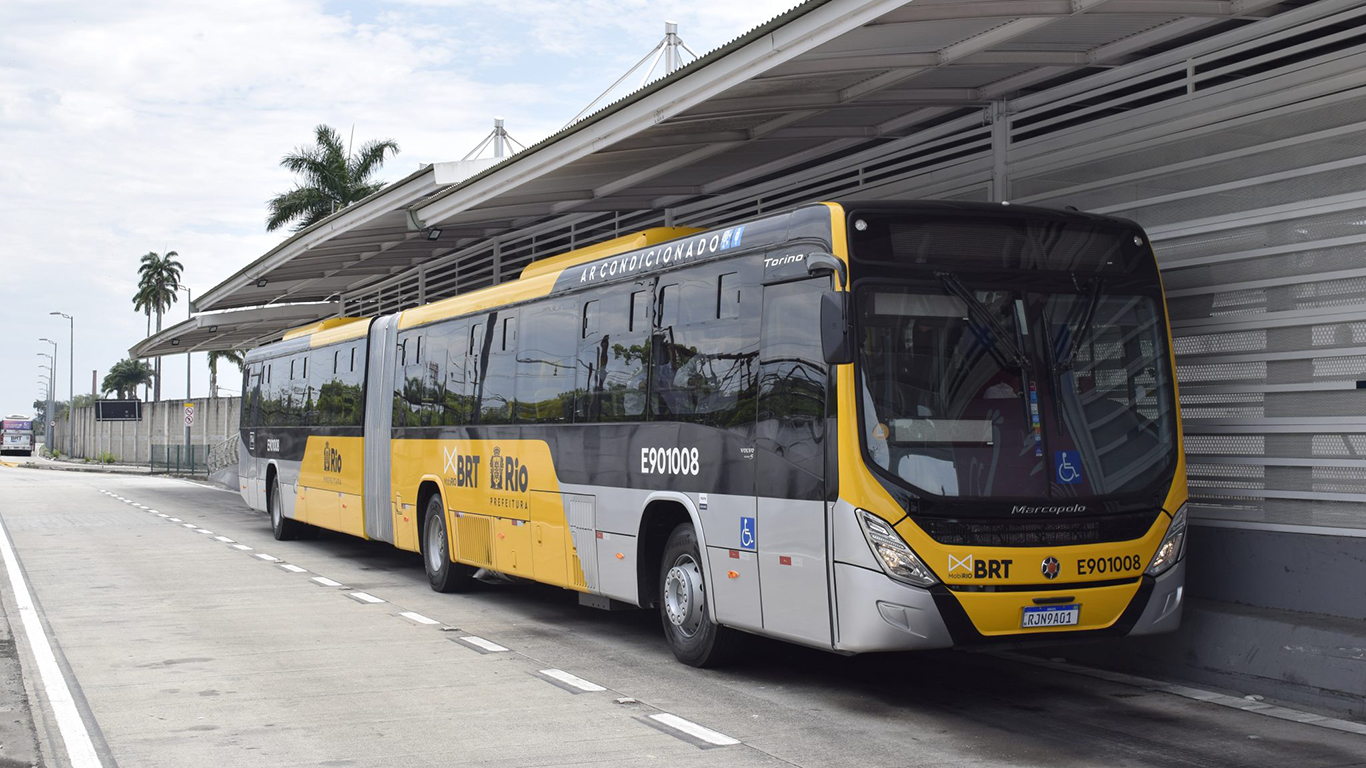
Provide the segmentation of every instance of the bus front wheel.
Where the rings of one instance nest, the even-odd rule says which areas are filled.
[[[742,636],[738,631],[718,625],[709,616],[700,548],[692,524],[684,523],[674,529],[665,544],[659,578],[659,604],[661,620],[667,641],[678,660],[691,666],[703,668],[720,666],[732,660],[739,651]]]
[[[444,593],[462,592],[469,588],[475,569],[469,565],[453,562],[450,553],[446,522],[441,496],[435,495],[428,501],[422,535],[421,548],[425,568],[432,590]]]

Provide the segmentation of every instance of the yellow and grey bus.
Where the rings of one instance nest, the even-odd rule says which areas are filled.
[[[249,506],[269,513],[276,538],[304,537],[322,527],[420,552],[433,589],[459,592],[480,569],[575,590],[586,605],[657,607],[668,643],[681,662],[702,667],[723,662],[747,632],[847,654],[1142,634],[1172,630],[1181,619],[1187,493],[1170,333],[1156,260],[1144,231],[1132,222],[1065,211],[960,203],[820,203],[714,230],[657,228],[532,263],[517,280],[386,316],[332,319],[296,331],[247,355],[240,489]]]

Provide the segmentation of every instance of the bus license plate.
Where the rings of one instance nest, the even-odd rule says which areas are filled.
[[[1080,604],[1067,605],[1036,607],[1024,607],[1021,628],[1036,628],[1079,625]]]

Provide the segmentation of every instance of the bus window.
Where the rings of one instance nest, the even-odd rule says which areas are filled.
[[[784,459],[815,478],[822,477],[824,459],[821,444],[825,425],[827,375],[820,339],[819,312],[822,292],[829,289],[829,281],[822,278],[765,286],[762,330],[756,436],[759,447],[769,451],[781,450]],[[762,490],[765,483],[772,479],[760,467],[760,495],[789,495],[798,489],[787,487]],[[800,489],[801,498],[820,491],[818,487]]]
[[[512,423],[516,417],[513,407],[515,396],[516,350],[516,337],[515,314],[496,311],[489,316],[488,325],[495,330],[489,343],[484,344],[481,357],[487,355],[481,369],[481,379],[479,383],[479,423],[496,424]]]
[[[576,347],[574,335],[576,304],[560,303],[528,307],[522,314],[517,359],[516,397],[518,413],[517,420],[522,423],[548,423],[568,421],[573,410],[574,394],[574,362]]]
[[[735,318],[716,318],[719,283],[716,266],[705,265],[677,271],[675,283],[660,288],[661,303],[660,322],[652,344],[652,415],[655,420],[691,421],[724,428],[753,422],[759,322],[759,276],[756,266],[737,261],[726,265],[733,270],[739,306]]]
[[[644,416],[648,381],[645,370],[646,351],[649,347],[651,289],[647,287],[624,297],[619,289],[601,289],[589,303],[599,307],[595,327],[580,341],[576,378],[577,391],[575,420],[584,423],[640,420]]]

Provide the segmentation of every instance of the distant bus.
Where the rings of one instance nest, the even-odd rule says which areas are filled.
[[[31,456],[35,448],[33,420],[31,416],[23,415],[9,415],[0,420],[0,454],[9,455],[22,455]]]
[[[1057,210],[933,202],[812,205],[719,229],[647,231],[533,263],[511,282],[379,318],[326,320],[248,354],[242,416],[241,493],[251,507],[269,512],[277,539],[331,529],[420,552],[433,589],[459,592],[482,569],[577,590],[586,605],[655,607],[676,658],[699,667],[723,662],[746,632],[844,653],[1124,636],[1173,630],[1181,617],[1187,494],[1170,334],[1156,261],[1145,232],[1133,222]]]

